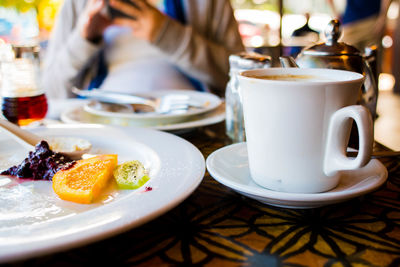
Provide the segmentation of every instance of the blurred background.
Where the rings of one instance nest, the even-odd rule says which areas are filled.
[[[295,56],[303,48],[319,42],[324,42],[324,31],[328,23],[335,16],[327,0],[231,0],[242,37],[247,50],[271,55],[275,63],[280,55],[290,55]],[[40,43],[43,53],[45,52],[46,43],[63,0],[0,0],[0,42],[19,44]],[[379,90],[394,90],[400,92],[400,88],[396,90],[395,85],[393,52],[397,46],[395,40],[396,26],[399,15],[399,1],[391,1],[387,14],[385,31],[381,41],[382,50],[381,73],[379,77]],[[336,13],[342,13],[345,7],[346,0],[335,0]],[[297,35],[295,30],[307,25],[308,34]]]

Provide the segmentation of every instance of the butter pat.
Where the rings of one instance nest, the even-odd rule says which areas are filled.
[[[48,139],[49,146],[52,151],[61,152],[69,152],[88,151],[91,147],[91,143],[88,141],[84,139],[71,137],[53,137]]]

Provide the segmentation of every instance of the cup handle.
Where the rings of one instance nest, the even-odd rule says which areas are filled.
[[[327,176],[333,176],[337,171],[344,170],[350,170],[357,169],[366,165],[370,161],[373,144],[373,123],[369,110],[363,106],[359,105],[351,105],[343,108],[337,111],[332,115],[328,131],[327,142],[324,161],[324,171]],[[357,157],[355,159],[347,157],[346,155],[348,136],[348,129],[346,126],[351,118],[354,120],[357,125],[359,137],[359,149]]]

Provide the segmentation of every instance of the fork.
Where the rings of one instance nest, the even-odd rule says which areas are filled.
[[[81,90],[75,87],[71,89],[73,93],[79,96],[96,100],[107,103],[120,104],[138,104],[147,105],[153,108],[156,113],[165,114],[173,113],[176,114],[184,113],[190,108],[203,108],[204,106],[198,103],[194,103],[191,101],[189,96],[182,94],[167,94],[158,98],[149,98],[133,95],[128,94],[103,91],[97,89],[93,90]]]

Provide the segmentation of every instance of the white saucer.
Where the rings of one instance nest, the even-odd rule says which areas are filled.
[[[165,131],[176,132],[193,129],[199,127],[215,124],[220,122],[225,119],[225,105],[221,104],[218,108],[205,114],[199,115],[194,117],[190,120],[182,122],[176,123],[162,124],[147,126],[143,126],[147,128]],[[99,117],[92,114],[86,112],[83,105],[75,106],[65,109],[60,115],[61,122],[74,124],[79,123],[87,123],[91,124],[95,123],[119,126],[137,126],[135,122],[128,119],[121,119],[117,118],[113,119]]]
[[[214,152],[207,158],[206,162],[207,168],[212,177],[219,182],[243,195],[257,200],[263,203],[275,206],[290,208],[313,208],[345,201],[368,193],[373,191],[380,187],[386,180],[388,175],[387,169],[380,161],[373,159],[364,167],[357,170],[349,171],[343,171],[344,176],[337,187],[327,192],[309,194],[280,192],[267,189],[259,186],[251,179],[248,164],[247,148],[246,143],[239,143],[224,147]]]

